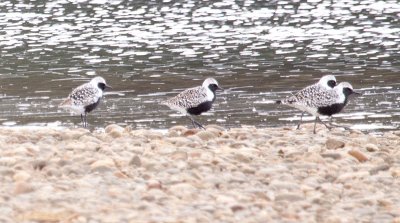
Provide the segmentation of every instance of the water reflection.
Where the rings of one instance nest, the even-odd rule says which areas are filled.
[[[161,99],[175,94],[185,88],[199,85],[208,76],[214,76],[227,90],[218,95],[215,108],[210,114],[200,118],[202,123],[218,123],[228,126],[248,125],[267,126],[293,125],[289,121],[299,118],[300,112],[289,108],[278,107],[271,103],[274,99],[283,97],[315,81],[325,74],[335,74],[339,81],[350,81],[356,89],[361,89],[365,95],[352,101],[343,114],[337,116],[339,122],[373,126],[379,128],[396,127],[399,123],[398,103],[400,64],[399,60],[400,28],[400,6],[397,1],[325,1],[235,1],[231,0],[213,1],[181,1],[65,0],[52,0],[20,1],[2,0],[0,4],[0,36],[1,122],[5,125],[41,125],[49,123],[67,125],[78,124],[80,120],[57,108],[58,104],[73,88],[96,75],[102,75],[116,90],[107,94],[105,102],[96,112],[89,116],[89,122],[97,126],[103,126],[108,123],[131,124],[139,128],[162,128],[177,124],[187,124],[185,118],[180,118],[166,107],[156,104]]]

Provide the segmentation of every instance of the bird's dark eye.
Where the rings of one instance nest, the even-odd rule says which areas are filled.
[[[106,89],[106,84],[104,83],[98,83],[98,88],[99,88],[104,91],[105,87]]]
[[[327,84],[328,84],[329,87],[334,88],[336,85],[336,81],[332,80],[329,80]]]

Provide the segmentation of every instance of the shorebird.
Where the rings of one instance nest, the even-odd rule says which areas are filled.
[[[87,127],[87,114],[95,109],[98,105],[103,95],[104,90],[112,86],[107,85],[105,80],[101,77],[95,77],[89,82],[81,85],[74,89],[69,95],[59,106],[59,107],[67,109],[76,114],[80,114],[83,127]]]
[[[334,89],[309,92],[309,94],[294,95],[280,102],[292,107],[301,108],[305,111],[316,117],[314,125],[314,135],[316,132],[316,122],[319,121],[323,124],[329,129],[331,128],[320,120],[319,116],[323,115],[331,117],[334,114],[341,112],[343,108],[347,105],[348,101],[350,95],[360,95],[360,93],[354,91],[352,85],[347,82],[343,82],[332,88]]]
[[[203,82],[202,86],[187,89],[180,93],[178,95],[160,103],[160,104],[165,105],[172,109],[177,111],[183,114],[191,120],[194,127],[205,128],[201,124],[193,119],[192,115],[200,115],[201,113],[209,111],[211,109],[212,105],[216,98],[215,90],[223,90],[219,85],[217,81],[213,78],[208,78]]]
[[[297,92],[297,93],[290,97],[284,100],[279,100],[275,102],[278,104],[289,104],[289,100],[294,97],[299,98],[304,98],[311,97],[315,94],[319,94],[319,92],[321,92],[333,89],[336,85],[337,84],[335,76],[331,75],[326,75],[322,77],[321,77],[319,81],[316,83],[312,85],[310,85]],[[299,123],[298,124],[296,129],[299,129],[302,122],[302,119],[305,112],[309,113],[308,110],[307,106],[305,106],[301,104],[292,104],[294,105],[290,107],[294,107],[302,111]]]

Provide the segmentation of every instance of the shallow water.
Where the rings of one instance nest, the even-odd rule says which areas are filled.
[[[324,74],[334,74],[339,81],[348,81],[364,95],[353,99],[343,113],[334,117],[338,123],[352,124],[355,129],[380,130],[397,128],[400,122],[399,102],[400,53],[400,6],[397,1],[355,1],[351,0],[335,1],[221,1],[183,1],[61,0],[16,1],[2,0],[0,4],[0,75],[1,83],[0,124],[5,125],[34,125],[71,126],[80,124],[80,118],[58,108],[58,104],[75,87],[96,75],[102,75],[114,89],[107,93],[100,107],[89,115],[89,125],[99,127],[112,123],[143,128],[165,128],[177,124],[190,124],[187,119],[156,103],[173,95],[185,88],[200,85],[205,77],[214,76],[226,90],[219,93],[213,111],[196,118],[203,124],[217,124],[229,127],[243,125],[270,126],[295,125],[301,113],[293,109],[273,104],[273,100],[284,97],[295,91],[315,82]]]

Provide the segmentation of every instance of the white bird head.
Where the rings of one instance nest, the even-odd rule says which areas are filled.
[[[336,80],[335,76],[331,75],[327,75],[323,76],[319,81],[318,84],[319,84],[325,88],[327,89],[331,89],[335,87],[337,83]]]
[[[217,81],[213,78],[208,78],[203,82],[202,86],[205,88],[209,88],[211,91],[215,92],[217,90],[223,90],[219,85]]]
[[[347,97],[354,94],[355,95],[361,95],[361,93],[354,91],[352,85],[350,83],[346,82],[343,82],[339,83],[336,87],[335,85],[335,89],[340,93],[342,93],[346,96],[344,97]]]
[[[94,78],[90,81],[91,82],[89,83],[96,87],[97,87],[103,91],[108,88],[112,88],[111,86],[107,85],[105,79],[99,76],[98,76]]]

